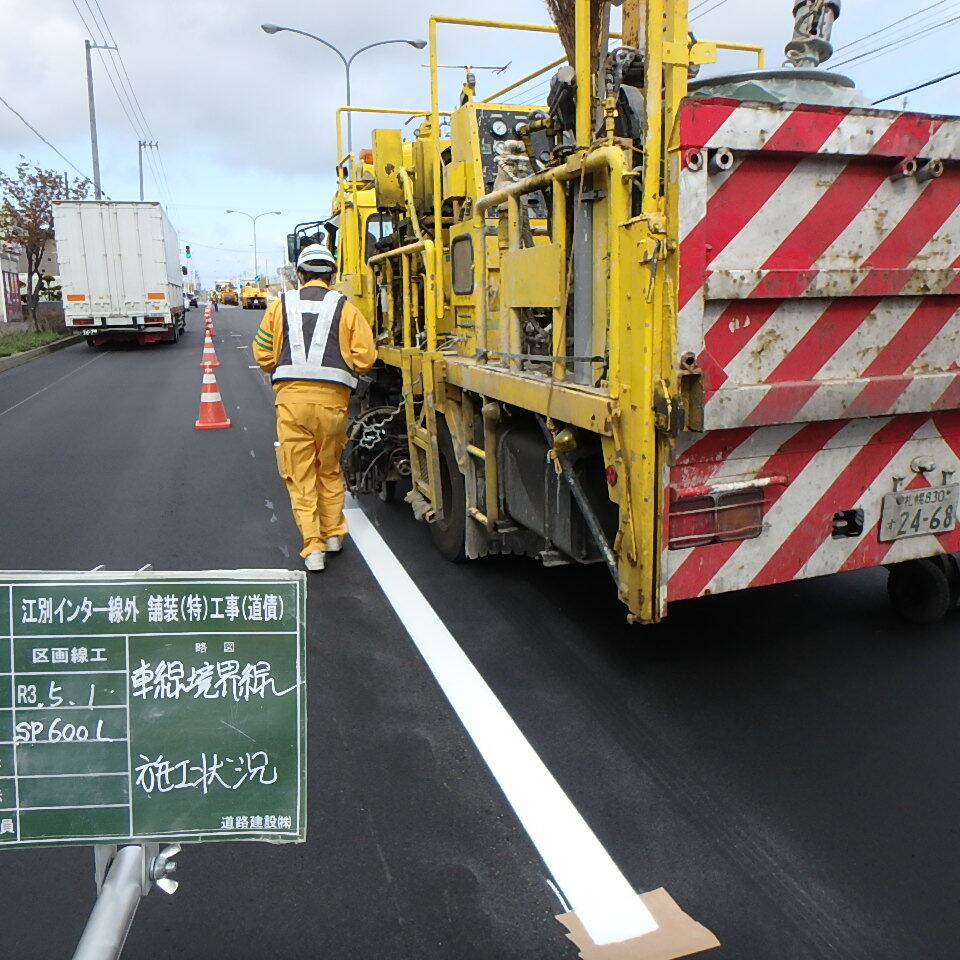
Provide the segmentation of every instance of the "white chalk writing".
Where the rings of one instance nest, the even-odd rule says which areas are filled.
[[[190,666],[189,671],[181,660],[161,660],[151,664],[142,659],[130,674],[132,696],[146,700],[173,700],[190,697],[194,699],[227,699],[236,702],[247,702],[253,698],[281,697],[295,690],[297,684],[278,690],[276,679],[271,674],[271,665],[264,661],[241,664],[239,660],[231,659],[214,662],[204,661],[200,666]]]
[[[269,785],[276,782],[278,777],[276,767],[270,763],[268,754],[264,750],[231,757],[202,753],[198,759],[189,759],[173,762],[160,755],[153,759],[140,753],[141,763],[135,767],[136,786],[148,795],[186,789],[196,789],[206,794],[215,789],[238,790],[247,783]]]

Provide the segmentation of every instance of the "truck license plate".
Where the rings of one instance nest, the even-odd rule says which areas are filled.
[[[952,531],[956,525],[960,484],[946,485],[907,490],[887,494],[883,497],[879,538],[882,541],[891,541],[914,536],[942,533]]]

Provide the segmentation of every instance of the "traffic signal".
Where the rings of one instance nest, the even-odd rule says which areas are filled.
[[[185,252],[186,250],[186,257],[188,260],[191,256],[190,246],[186,244]]]

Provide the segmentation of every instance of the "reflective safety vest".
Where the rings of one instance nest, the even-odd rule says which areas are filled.
[[[338,292],[321,286],[306,286],[299,290],[288,291],[282,297],[283,344],[271,381],[300,380],[329,381],[344,384],[352,390],[356,388],[359,380],[341,353],[339,335],[340,318],[346,298]]]

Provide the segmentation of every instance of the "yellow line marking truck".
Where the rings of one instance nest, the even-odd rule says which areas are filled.
[[[623,0],[621,34],[610,30],[610,2],[568,0],[569,20],[549,25],[436,16],[430,18],[430,103],[410,109],[341,108],[337,116],[338,186],[329,220],[298,226],[288,239],[290,260],[306,242],[326,241],[337,251],[339,287],[374,324],[380,360],[362,390],[343,459],[349,489],[389,497],[398,482],[409,477],[407,500],[443,555],[457,561],[497,554],[529,554],[548,564],[604,563],[632,620],[652,623],[665,615],[668,599],[713,592],[706,577],[689,594],[670,592],[670,572],[686,554],[718,565],[731,556],[733,573],[722,590],[757,584],[764,553],[790,554],[788,533],[815,513],[784,514],[784,542],[772,549],[769,516],[777,495],[828,504],[832,481],[827,471],[809,471],[791,488],[798,466],[789,458],[770,476],[762,458],[731,467],[736,474],[675,491],[672,474],[683,451],[706,436],[717,445],[716,464],[724,465],[725,440],[749,434],[705,421],[704,376],[697,351],[682,353],[682,228],[728,176],[747,182],[754,171],[793,170],[803,158],[811,192],[820,189],[817,163],[882,162],[868,174],[886,184],[901,166],[860,144],[872,130],[931,130],[930,123],[896,122],[900,114],[870,109],[846,78],[813,69],[828,56],[838,0],[807,0],[794,4],[793,70],[765,71],[762,50],[742,43],[694,40],[686,0]],[[531,33],[560,33],[567,55],[482,99],[469,69],[458,103],[448,115],[438,103],[439,33],[453,28],[499,30],[507,42]],[[888,489],[858,503],[856,485],[843,481],[846,500],[810,533],[821,553],[872,566],[889,546],[871,525]],[[682,141],[686,115],[702,109],[691,95],[691,77],[722,50],[751,54],[758,66],[710,96],[717,117],[748,104],[755,129],[720,123],[697,150]],[[755,444],[835,422],[851,458],[869,447],[870,429],[886,422],[831,415],[763,422]],[[344,156],[340,124],[346,111],[416,119],[413,137],[406,140],[400,125],[373,130],[372,149]],[[944,597],[960,596],[956,567],[924,560],[923,578],[912,577],[902,608],[928,608],[933,579]],[[510,91],[549,74],[549,93],[542,109],[510,102]],[[933,536],[897,542],[892,555],[914,562],[944,550]],[[811,294],[784,292],[785,314],[813,320]],[[857,269],[819,277],[841,296]],[[899,456],[920,464],[911,422]],[[777,579],[809,575],[783,555]],[[943,189],[929,178],[895,189],[918,192]],[[730,336],[752,337],[757,324],[729,323]],[[749,248],[738,274],[762,274]],[[893,483],[879,465],[868,483]],[[834,456],[839,443],[820,441],[820,454]],[[751,138],[732,151],[721,139]],[[770,92],[759,97],[736,94],[745,87]],[[782,89],[810,100],[776,98]],[[806,147],[817,130],[824,131],[814,150]]]

